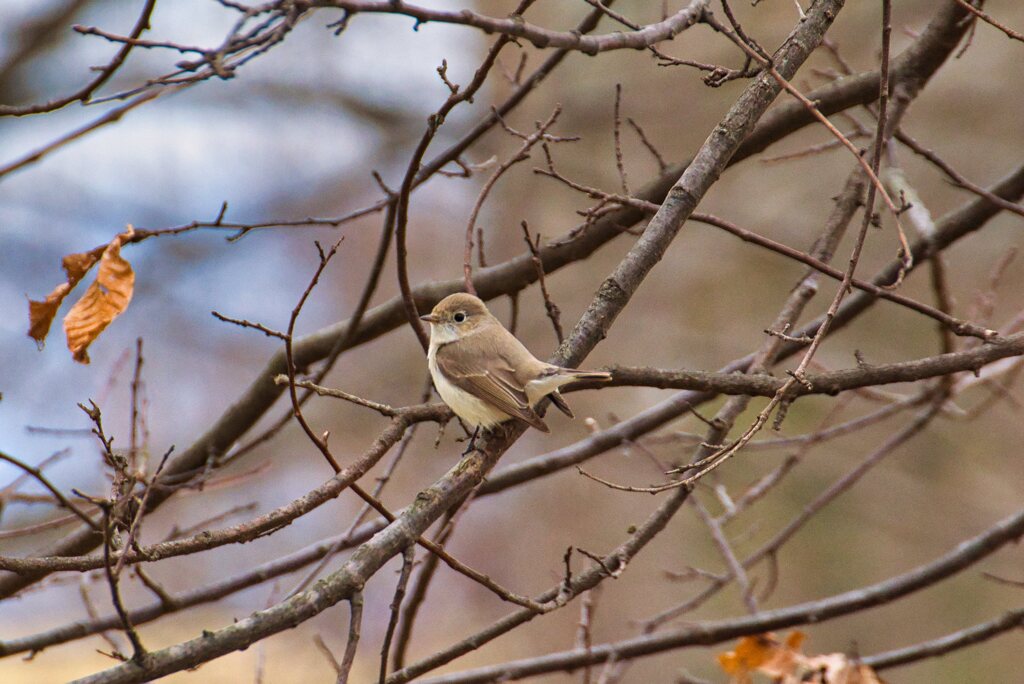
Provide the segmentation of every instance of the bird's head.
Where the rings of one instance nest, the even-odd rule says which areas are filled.
[[[465,293],[457,293],[448,296],[441,300],[430,313],[419,318],[431,324],[432,335],[438,335],[445,340],[456,339],[470,333],[482,326],[486,326],[494,321],[493,317],[482,300],[473,295]]]

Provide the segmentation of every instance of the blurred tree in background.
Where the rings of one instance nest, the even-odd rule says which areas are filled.
[[[938,682],[1013,681],[1024,614],[1022,555],[1024,469],[1015,450],[1024,434],[1016,382],[1024,352],[1024,273],[1015,257],[1024,206],[1024,96],[1019,86],[1024,8],[1006,0],[753,1],[401,2],[384,0],[148,1],[55,0],[0,6],[0,302],[3,318],[0,418],[0,676],[5,682],[254,681],[496,682],[529,677],[580,682],[717,681]],[[474,290],[540,359],[612,371],[613,383],[571,388],[576,422],[552,414],[550,436],[511,422],[462,457],[466,432],[431,391],[418,318],[447,293]]]

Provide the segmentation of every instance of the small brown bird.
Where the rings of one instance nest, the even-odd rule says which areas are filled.
[[[440,396],[459,418],[476,431],[489,429],[515,417],[544,432],[549,432],[549,428],[535,410],[535,406],[546,396],[570,418],[573,414],[559,392],[561,386],[579,380],[611,380],[611,373],[562,368],[539,360],[490,313],[483,301],[471,294],[459,293],[446,297],[435,306],[431,313],[420,318],[432,325],[428,358],[430,372]]]

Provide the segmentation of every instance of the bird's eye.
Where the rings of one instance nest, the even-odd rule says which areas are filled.
[[[466,319],[466,314],[460,311],[454,314],[453,318],[456,323],[463,323]]]

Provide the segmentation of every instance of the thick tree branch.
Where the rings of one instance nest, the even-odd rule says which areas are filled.
[[[984,366],[1004,358],[1024,355],[1024,332],[972,349],[892,364],[870,365],[822,373],[808,373],[803,376],[807,383],[799,383],[788,390],[787,397],[793,397],[820,394],[834,395],[847,390],[904,382],[910,382],[968,371],[977,372]],[[611,367],[613,378],[602,386],[646,386],[667,389],[682,389],[731,395],[772,396],[785,385],[786,380],[765,375],[664,370],[651,368]],[[580,383],[579,389],[595,389],[601,387],[598,383]],[[570,391],[578,387],[574,384],[565,390]]]

